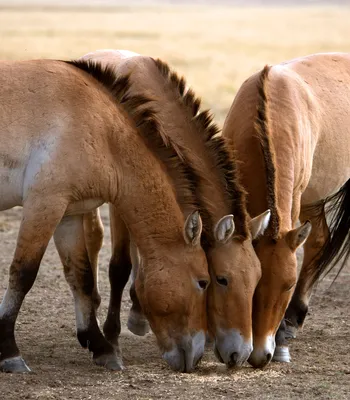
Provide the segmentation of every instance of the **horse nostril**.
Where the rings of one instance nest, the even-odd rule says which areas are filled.
[[[270,362],[272,358],[272,354],[271,353],[267,353],[266,357],[267,361],[268,364]]]
[[[229,366],[231,366],[232,367],[237,365],[238,360],[239,356],[237,352],[233,352],[235,353],[232,353],[230,357]]]
[[[187,370],[188,366],[186,362],[186,351],[183,349],[180,350],[180,351],[182,358],[182,367],[181,372],[188,372]]]
[[[215,355],[219,361],[220,362],[224,364],[225,364],[225,363],[220,353],[219,352],[217,347],[215,345],[214,347],[214,351]]]
[[[197,360],[195,360],[194,365],[195,368],[201,361],[203,356],[200,356],[200,358],[199,356]]]

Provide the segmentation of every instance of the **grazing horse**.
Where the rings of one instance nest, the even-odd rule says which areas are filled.
[[[240,366],[247,360],[252,350],[252,302],[254,292],[261,275],[261,269],[251,241],[262,233],[269,221],[269,212],[264,213],[248,222],[245,206],[245,194],[238,181],[235,160],[228,144],[222,137],[217,137],[218,129],[207,111],[200,111],[200,101],[191,89],[187,89],[185,79],[180,77],[163,62],[146,56],[140,56],[135,53],[114,50],[100,50],[86,55],[81,59],[97,61],[115,68],[121,74],[130,74],[131,93],[144,95],[153,99],[152,105],[156,110],[167,141],[173,144],[182,158],[191,165],[199,179],[197,185],[198,199],[203,219],[203,247],[206,251],[212,283],[208,290],[208,315],[210,332],[215,338],[215,352],[218,358],[229,366]],[[110,213],[113,253],[110,264],[111,297],[108,315],[104,328],[105,335],[112,342],[117,344],[120,331],[120,309],[121,295],[128,278],[132,264],[129,252],[129,235],[119,218],[115,208],[111,205]],[[138,303],[133,284],[130,292],[133,303],[128,322],[129,329],[136,334],[144,335],[147,331],[147,322]],[[133,275],[137,272],[135,257]]]
[[[190,371],[204,353],[206,325],[206,289],[210,280],[205,253],[200,244],[202,221],[195,208],[194,183],[196,179],[191,170],[181,161],[172,147],[164,144],[155,113],[148,105],[148,98],[128,94],[130,86],[127,76],[117,76],[114,71],[94,63],[78,61],[35,60],[20,62],[0,62],[1,104],[0,179],[1,189],[0,210],[22,205],[23,214],[15,252],[10,269],[8,287],[0,306],[0,370],[8,372],[25,372],[30,371],[21,356],[14,337],[15,322],[24,298],[34,283],[43,255],[52,234],[64,267],[64,273],[74,295],[78,340],[92,352],[94,362],[110,369],[120,369],[119,359],[112,345],[104,338],[97,323],[93,295],[94,279],[84,234],[83,215],[106,202],[113,204],[129,230],[142,257],[142,263],[136,284],[138,297],[154,331],[164,357],[175,370]]]
[[[311,289],[314,283],[340,259],[349,256],[350,250],[349,230],[350,224],[350,55],[337,53],[311,55],[263,69],[245,81],[238,92],[226,119],[222,135],[234,140],[244,186],[248,192],[248,212],[253,216],[258,214],[268,206],[271,210],[271,220],[267,233],[256,243],[256,250],[262,266],[262,277],[255,292],[253,317],[254,349],[249,360],[253,366],[264,366],[269,362],[275,352],[275,335],[287,308],[286,320],[298,327],[302,325],[307,310]],[[289,351],[280,331],[275,356],[278,361],[289,361]],[[295,250],[305,242],[305,255],[297,286],[297,266]],[[331,204],[333,219],[328,229],[325,216],[327,204]],[[302,225],[295,228],[299,217]]]

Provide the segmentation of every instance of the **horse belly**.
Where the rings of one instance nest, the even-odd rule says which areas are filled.
[[[17,169],[5,168],[0,166],[0,211],[6,210],[16,206],[22,206],[22,188],[21,184],[23,173],[24,172]]]
[[[104,200],[99,198],[94,198],[90,199],[87,199],[79,201],[69,204],[65,213],[65,216],[72,215],[83,214],[91,211],[99,207],[103,204],[104,204]]]
[[[302,205],[307,205],[315,203],[328,197],[337,192],[346,182],[350,177],[350,159],[346,164],[342,158],[339,164],[333,162],[337,160],[336,153],[333,158],[332,165],[328,165],[324,160],[323,167],[314,168],[309,182],[305,190],[302,195],[301,200]]]

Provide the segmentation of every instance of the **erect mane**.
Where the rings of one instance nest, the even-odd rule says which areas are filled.
[[[277,204],[276,172],[275,152],[269,129],[268,118],[267,84],[268,76],[271,67],[266,65],[261,72],[258,83],[258,95],[257,116],[254,124],[258,139],[259,139],[263,155],[265,167],[267,194],[267,205],[271,212],[269,227],[267,233],[269,235],[275,240],[278,238],[280,229],[280,217]]]
[[[172,146],[166,139],[162,132],[160,123],[158,121],[156,113],[148,104],[153,100],[144,96],[134,95],[130,95],[130,74],[119,76],[111,66],[103,66],[99,63],[91,60],[74,60],[65,62],[86,72],[94,78],[110,93],[117,105],[122,107],[125,112],[127,117],[133,121],[141,138],[143,139],[147,146],[162,163],[166,169],[174,185],[178,203],[184,212],[189,212],[199,208],[196,199],[197,177],[192,167],[183,161]]]
[[[221,186],[225,192],[225,196],[227,203],[235,218],[236,232],[245,240],[248,236],[246,202],[246,195],[239,181],[234,153],[228,140],[218,135],[221,131],[213,121],[213,117],[209,110],[200,111],[201,100],[197,97],[192,89],[186,89],[186,82],[184,78],[179,76],[176,72],[171,70],[168,64],[159,59],[153,61],[162,76],[171,86],[177,95],[178,99],[187,109],[191,116],[191,122],[202,139],[204,143],[207,153],[217,171]],[[203,217],[205,226],[213,227],[213,222],[206,211],[206,205],[211,199],[199,199],[201,204]],[[212,236],[214,229],[210,229],[209,235]],[[211,236],[210,240],[214,239]]]

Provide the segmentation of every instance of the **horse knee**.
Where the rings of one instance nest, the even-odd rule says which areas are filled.
[[[307,304],[305,299],[297,295],[292,297],[292,299],[287,309],[286,314],[286,320],[293,326],[298,329],[302,327],[304,323],[306,316],[308,312],[308,304]]]

